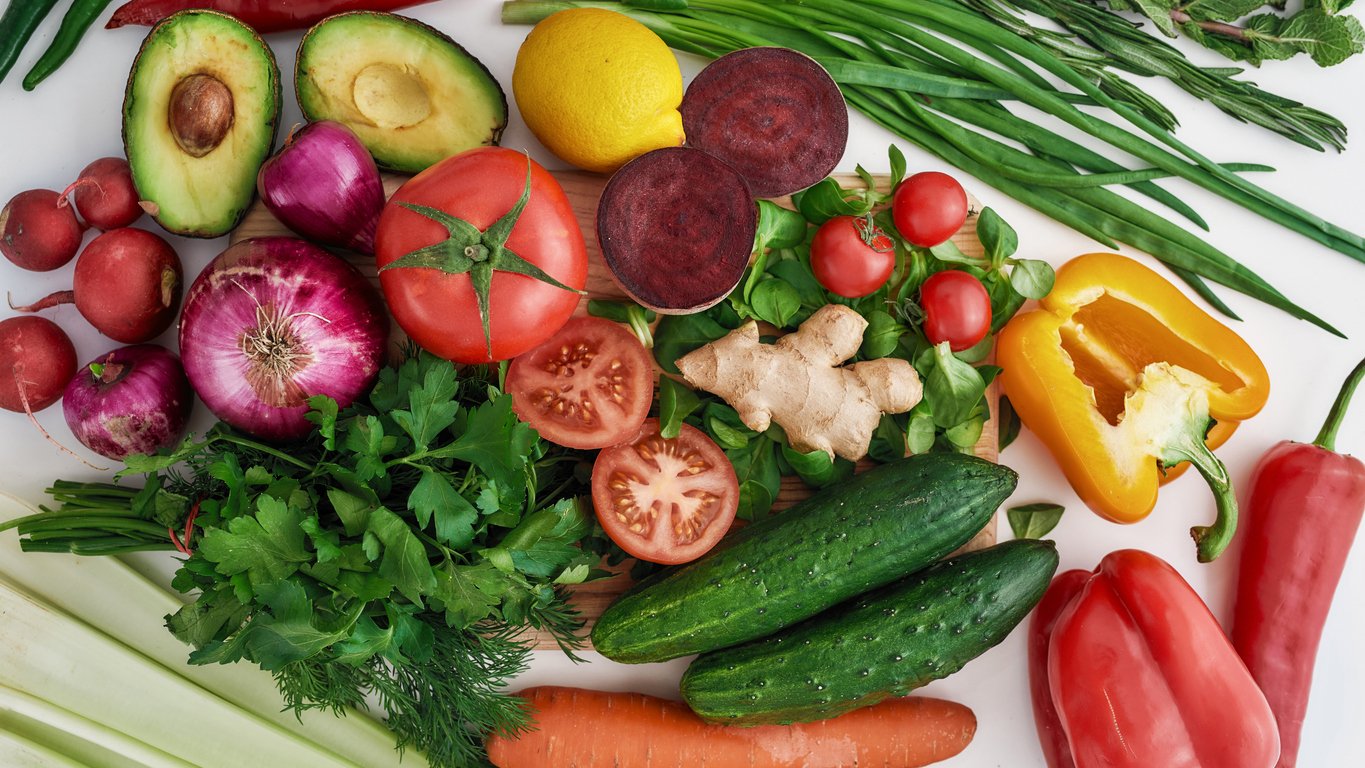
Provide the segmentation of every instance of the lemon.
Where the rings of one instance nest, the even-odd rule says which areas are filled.
[[[677,59],[663,41],[641,23],[613,11],[588,7],[559,11],[536,24],[519,50],[513,74],[513,92],[523,119],[540,142],[566,162],[590,171],[609,172],[647,151],[683,144],[684,134],[679,107],[684,90]]]

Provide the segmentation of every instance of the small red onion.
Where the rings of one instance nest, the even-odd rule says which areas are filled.
[[[258,175],[257,186],[261,199],[278,220],[303,237],[320,244],[346,248],[364,254],[373,254],[377,221],[386,199],[378,168],[370,153],[350,129],[337,122],[321,121],[307,125],[287,139],[283,148],[263,164]]]
[[[281,441],[302,438],[313,426],[306,418],[308,397],[326,394],[344,407],[368,390],[384,361],[389,318],[375,288],[349,263],[306,241],[283,236],[247,239],[232,246],[209,263],[188,291],[180,324],[179,343],[187,375],[197,394],[218,418],[236,428],[264,439]]]
[[[175,354],[158,345],[141,344],[115,349],[79,370],[66,387],[63,397],[63,409],[66,420],[75,437],[90,450],[108,458],[119,460],[133,454],[150,454],[176,443],[184,434],[193,403],[193,394],[179,359]]]

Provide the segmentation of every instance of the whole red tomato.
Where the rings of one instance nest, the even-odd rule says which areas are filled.
[[[895,262],[894,244],[890,238],[866,217],[844,215],[831,218],[818,229],[811,242],[811,268],[819,283],[833,293],[849,298],[858,298],[875,292],[884,285],[892,273]]]
[[[914,174],[899,184],[894,192],[892,210],[894,224],[904,239],[917,246],[930,247],[941,244],[951,238],[964,224],[969,212],[968,200],[964,189],[953,177],[943,173],[930,171]]]
[[[959,352],[973,347],[987,335],[991,326],[992,314],[990,298],[983,284],[972,275],[960,270],[946,270],[932,274],[921,287],[920,303],[924,313],[923,329],[928,340],[935,345],[947,340],[952,351]]]
[[[382,289],[393,317],[408,336],[431,353],[461,363],[479,363],[507,359],[536,347],[560,329],[576,308],[587,277],[587,255],[583,236],[565,193],[550,173],[521,153],[498,147],[483,147],[452,156],[423,171],[399,188],[381,214],[376,235],[376,257]],[[425,206],[461,220],[484,233],[481,243],[470,249],[460,240],[457,247],[427,254],[428,263],[390,265],[411,253],[451,239],[453,233],[440,221],[401,205]],[[484,232],[514,209],[527,185],[529,163],[529,199],[503,243],[512,256],[488,245],[499,239],[497,230]],[[476,291],[478,268],[469,268],[471,262],[494,264],[487,289],[489,322],[487,340]],[[525,273],[537,269],[570,291]],[[468,236],[470,229],[456,226]]]

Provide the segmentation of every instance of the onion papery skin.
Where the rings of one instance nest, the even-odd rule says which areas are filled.
[[[155,454],[159,449],[175,444],[184,434],[193,405],[193,394],[179,358],[169,350],[155,344],[141,344],[116,349],[98,358],[77,371],[65,389],[62,400],[64,416],[74,436],[89,449],[105,457],[120,460],[131,454]]]
[[[306,126],[287,139],[283,148],[261,166],[257,182],[258,192],[265,205],[280,222],[306,239],[320,244],[344,248],[368,255],[373,254],[376,226],[386,198],[379,170],[370,153],[350,129],[338,122],[320,121]]]
[[[261,237],[236,243],[210,262],[189,289],[180,325],[179,344],[188,380],[208,408],[222,421],[255,437],[278,442],[305,437],[314,427],[306,418],[309,396],[327,395],[344,408],[369,389],[384,361],[389,321],[377,291],[353,266],[319,247],[293,237]]]

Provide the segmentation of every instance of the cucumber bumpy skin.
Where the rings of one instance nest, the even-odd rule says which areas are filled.
[[[787,511],[737,531],[700,559],[652,578],[611,604],[592,629],[593,646],[607,658],[626,663],[655,662],[718,649],[764,637],[862,593],[913,573],[954,551],[985,526],[1016,485],[1018,475],[1009,468],[963,454],[930,453],[882,465],[821,491]]]
[[[699,656],[687,669],[680,684],[684,700],[702,718],[738,725],[784,724],[829,718],[897,696],[951,674],[1004,639],[1040,601],[1059,564],[1054,542],[1018,539],[952,558],[763,640]]]

